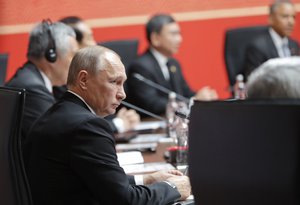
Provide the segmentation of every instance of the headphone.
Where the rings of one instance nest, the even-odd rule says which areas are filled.
[[[56,48],[54,39],[52,35],[52,21],[49,19],[45,19],[47,20],[43,20],[42,23],[45,29],[48,36],[48,44],[47,48],[45,52],[45,57],[50,63],[54,63],[56,61],[57,57]]]

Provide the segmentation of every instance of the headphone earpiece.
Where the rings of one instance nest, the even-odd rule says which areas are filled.
[[[46,30],[48,37],[48,44],[47,48],[45,52],[45,57],[49,62],[54,63],[56,61],[57,57],[56,48],[54,39],[52,35],[52,23],[50,19],[45,19],[47,20],[43,20],[43,22],[42,22]]]

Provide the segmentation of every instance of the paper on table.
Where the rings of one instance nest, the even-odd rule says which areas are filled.
[[[131,164],[136,164],[145,162],[144,161],[143,157],[141,153],[142,152],[136,151],[131,151],[129,152],[125,152],[117,153],[117,155],[120,166]]]
[[[147,122],[142,122],[137,125],[133,130],[137,131],[142,130],[154,129],[165,128],[166,126],[166,122],[164,121],[145,121]]]
[[[119,151],[155,151],[157,146],[157,143],[139,143],[135,144],[117,144],[116,146],[116,150]]]
[[[167,137],[166,134],[138,134],[140,135],[136,135],[138,136],[130,140],[130,143],[135,143],[150,142],[160,142],[158,141],[162,138],[166,138]]]
[[[148,163],[136,164],[126,165],[122,166],[126,174],[137,174],[153,172],[161,170],[168,170],[175,169],[175,167],[168,163],[162,162],[156,162],[152,163]]]

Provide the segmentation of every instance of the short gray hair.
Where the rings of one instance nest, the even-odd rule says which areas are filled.
[[[300,99],[300,57],[293,56],[295,57],[281,58],[271,59],[263,64],[257,69],[251,73],[248,79],[247,86],[246,84],[247,90],[248,98],[289,98]]]
[[[29,58],[40,59],[44,57],[49,45],[49,33],[48,28],[45,27],[45,23],[38,23],[33,29],[30,34],[29,43],[27,53],[27,58]],[[58,56],[65,56],[71,47],[71,44],[69,38],[70,36],[76,38],[75,32],[74,32],[72,28],[60,22],[55,22],[49,26],[51,33],[51,35],[54,41],[56,49],[56,52]]]
[[[81,70],[85,70],[92,75],[96,74],[98,71],[103,70],[108,66],[108,62],[106,58],[105,59],[105,54],[106,52],[110,52],[115,53],[113,51],[101,46],[90,46],[79,50],[75,55],[72,60],[70,65],[67,83],[67,85],[74,85],[78,74]]]

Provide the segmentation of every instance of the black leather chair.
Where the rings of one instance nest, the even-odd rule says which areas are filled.
[[[225,40],[224,55],[226,66],[229,82],[232,89],[233,84],[234,86],[236,76],[239,74],[244,74],[244,68],[245,54],[247,46],[252,40],[268,29],[268,26],[254,26],[250,27],[246,27],[231,29],[227,30],[225,34]]]
[[[7,205],[31,205],[32,203],[30,192],[30,190],[25,171],[22,156],[21,144],[20,131],[20,127],[22,122],[22,118],[25,95],[25,91],[1,87],[0,88],[0,204]]]
[[[101,45],[110,49],[114,51],[120,56],[125,68],[128,68],[128,65],[137,57],[138,53],[138,47],[139,43],[138,39],[128,39],[126,40],[115,40],[111,41],[99,42],[98,45]]]
[[[0,54],[0,86],[3,86],[5,82],[6,74],[7,66],[8,58],[8,54]]]
[[[189,128],[189,174],[196,204],[241,205],[264,205],[268,204],[277,205],[287,204],[292,205],[300,204],[300,154],[300,100],[246,100],[244,101],[234,101],[196,102],[192,108],[191,112]]]

